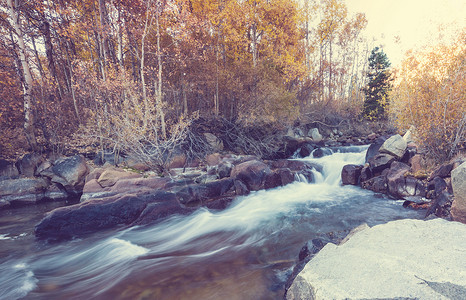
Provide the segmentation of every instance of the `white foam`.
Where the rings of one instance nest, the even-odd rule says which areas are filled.
[[[141,246],[136,245],[128,241],[116,238],[111,238],[104,247],[107,248],[107,246],[112,249],[108,252],[108,256],[117,259],[128,259],[135,258],[142,255],[146,254],[149,250]]]
[[[12,237],[8,236],[8,234],[0,234],[0,240],[9,240],[13,239]]]
[[[11,268],[4,271],[8,274],[0,274],[0,277],[2,281],[1,283],[4,284],[4,288],[0,289],[0,299],[19,299],[24,297],[30,292],[36,288],[38,280],[33,272],[27,264],[23,262],[20,262],[8,268]],[[6,278],[2,276],[7,275]]]

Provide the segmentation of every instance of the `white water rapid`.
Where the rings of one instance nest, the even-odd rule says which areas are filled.
[[[283,299],[284,284],[302,246],[309,240],[315,238],[331,240],[364,222],[373,225],[401,218],[421,218],[420,212],[404,209],[399,202],[376,196],[371,192],[352,186],[340,186],[341,168],[346,164],[363,164],[367,147],[348,147],[335,150],[333,154],[319,158],[302,158],[322,166],[322,173],[314,171],[315,182],[308,183],[301,179],[289,185],[265,191],[254,192],[247,196],[237,198],[227,209],[219,211],[202,208],[187,216],[176,215],[154,225],[98,233],[86,238],[55,244],[46,244],[33,240],[29,222],[19,232],[12,232],[11,226],[2,226],[2,218],[6,213],[0,212],[0,299],[233,299]]]

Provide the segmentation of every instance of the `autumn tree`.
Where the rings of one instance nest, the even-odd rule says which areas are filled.
[[[445,43],[415,51],[410,51],[402,63],[401,68],[397,72],[396,84],[391,94],[390,112],[395,123],[400,130],[407,130],[411,125],[415,125],[417,141],[421,146],[425,147],[429,154],[440,161],[451,158],[461,149],[465,147],[466,136],[466,31],[464,28],[453,43]]]
[[[17,58],[17,71],[20,77],[23,91],[24,109],[24,127],[25,135],[30,146],[33,150],[37,150],[37,142],[35,134],[35,129],[33,109],[33,100],[32,96],[33,80],[30,66],[29,64],[27,51],[24,39],[24,30],[22,20],[18,8],[18,2],[13,3],[13,0],[7,0],[7,5],[9,20],[11,28],[11,41],[13,46],[13,50]]]
[[[369,70],[367,73],[367,77],[368,81],[367,85],[364,89],[365,97],[363,112],[364,117],[371,119],[376,119],[385,117],[385,113],[388,102],[388,94],[391,88],[391,74],[389,70],[390,65],[391,65],[386,54],[379,47],[375,47],[372,51],[369,60]]]

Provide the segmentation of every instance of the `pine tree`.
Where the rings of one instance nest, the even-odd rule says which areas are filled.
[[[379,47],[375,47],[371,52],[369,59],[369,71],[367,72],[368,84],[363,90],[365,94],[365,98],[363,110],[363,117],[370,119],[377,119],[384,118],[388,99],[388,94],[391,88],[391,75],[389,68],[391,64],[388,59],[386,54]]]

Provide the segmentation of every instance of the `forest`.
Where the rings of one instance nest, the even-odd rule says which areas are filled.
[[[297,120],[313,120],[326,121],[331,114],[350,119],[390,122],[403,132],[413,125],[418,129],[419,143],[424,145],[439,159],[450,159],[464,146],[466,131],[465,69],[466,63],[466,30],[459,30],[454,43],[409,52],[399,71],[393,69],[382,49],[361,35],[367,23],[364,13],[350,15],[343,0],[304,1],[268,0],[74,0],[40,1],[6,0],[0,4],[0,124],[0,151],[4,157],[12,157],[24,151],[61,151],[74,140],[84,137],[87,144],[124,150],[139,148],[141,153],[147,152],[147,146],[172,145],[185,138],[190,124],[199,117],[221,118],[242,126],[262,124],[290,125]]]

